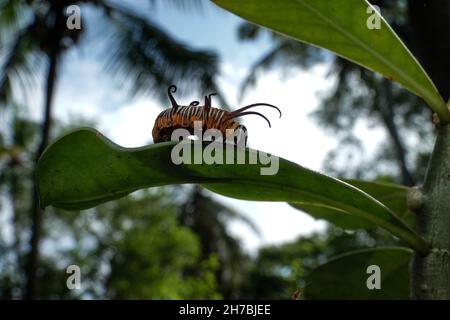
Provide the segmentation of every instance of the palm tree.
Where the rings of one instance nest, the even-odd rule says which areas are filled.
[[[0,137],[0,194],[8,199],[12,213],[9,227],[13,230],[12,234],[13,238],[10,244],[6,241],[4,237],[0,237],[0,262],[3,266],[0,275],[0,299],[13,299],[19,297],[18,290],[24,282],[23,273],[17,271],[23,266],[24,258],[23,252],[25,231],[23,227],[27,225],[28,215],[29,210],[28,205],[30,201],[26,198],[30,191],[30,176],[33,169],[32,164],[28,156],[27,148],[32,142],[36,136],[38,128],[36,124],[15,114],[11,120],[8,132],[3,128]],[[3,202],[0,209],[4,209]]]
[[[212,254],[216,254],[220,263],[216,276],[220,292],[225,299],[235,298],[239,296],[239,292],[243,279],[245,268],[245,262],[249,260],[245,255],[237,238],[231,234],[227,227],[229,221],[240,221],[244,223],[253,231],[259,235],[259,230],[253,222],[241,213],[210,197],[205,190],[198,186],[194,186],[188,193],[180,209],[179,217],[181,224],[189,227],[199,236],[202,252],[202,256],[205,260]]]
[[[69,6],[78,5],[82,12],[87,6],[101,11],[111,33],[108,38],[105,55],[105,61],[108,69],[118,76],[126,78],[132,85],[132,93],[151,91],[164,92],[171,83],[181,82],[181,89],[188,90],[217,91],[215,77],[218,72],[218,61],[213,53],[201,50],[195,50],[174,39],[166,32],[154,24],[150,19],[127,7],[104,0],[0,0],[0,97],[0,107],[10,104],[17,96],[17,87],[23,97],[39,78],[39,72],[45,63],[44,75],[45,89],[42,122],[40,128],[39,143],[34,157],[36,162],[48,144],[52,127],[53,99],[60,64],[64,55],[82,42],[86,27],[84,21],[81,29],[69,30],[66,25],[67,18],[66,11]],[[38,265],[39,247],[42,219],[36,188],[32,192],[32,206],[31,211],[32,227],[29,258],[26,267],[27,281],[25,298],[32,299],[36,297],[36,272]],[[15,88],[16,96],[12,93]]]

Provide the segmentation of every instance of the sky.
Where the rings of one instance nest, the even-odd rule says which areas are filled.
[[[320,170],[327,153],[338,145],[334,136],[320,128],[310,115],[320,102],[319,96],[334,84],[332,79],[326,77],[328,65],[322,64],[306,71],[298,69],[286,76],[275,70],[262,74],[255,87],[250,89],[242,101],[238,102],[239,87],[253,62],[271,47],[271,43],[267,37],[254,42],[244,43],[238,41],[237,28],[242,20],[206,1],[200,13],[198,9],[180,10],[162,1],[157,2],[156,10],[148,8],[144,5],[148,1],[134,1],[143,14],[148,11],[154,21],[179,40],[195,48],[212,50],[218,53],[221,59],[220,87],[232,109],[256,102],[267,102],[278,106],[284,114],[280,119],[275,109],[260,109],[271,119],[272,129],[260,117],[246,117],[243,121],[249,132],[249,146],[287,159],[314,170]],[[54,109],[56,118],[67,121],[77,116],[95,120],[100,131],[116,143],[126,147],[138,147],[152,142],[151,133],[155,118],[165,106],[150,97],[130,98],[120,85],[104,72],[102,61],[98,54],[95,41],[87,41],[85,45],[69,52],[64,59],[56,92]],[[212,196],[245,214],[253,220],[261,231],[261,235],[257,236],[249,229],[240,223],[235,222],[230,225],[232,232],[241,238],[244,246],[251,253],[262,245],[279,244],[316,231],[324,230],[325,224],[283,203],[241,201],[217,195]],[[367,134],[369,129],[362,127],[360,133],[367,136],[368,145],[375,145],[381,137],[379,133]],[[81,9],[82,24],[99,18],[92,11]],[[37,92],[36,105],[30,110],[33,117],[39,118],[42,97]],[[186,103],[201,98],[192,96],[185,99]],[[184,99],[177,99],[181,105]]]

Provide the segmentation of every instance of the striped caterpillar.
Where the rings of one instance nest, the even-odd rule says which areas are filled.
[[[162,111],[156,119],[152,132],[154,143],[167,141],[171,141],[172,132],[177,129],[186,129],[194,136],[194,121],[201,121],[203,131],[210,129],[216,129],[220,131],[223,137],[228,138],[230,133],[234,133],[238,130],[242,130],[246,135],[247,129],[234,119],[247,115],[259,115],[265,119],[271,128],[270,122],[263,114],[253,111],[245,111],[257,106],[266,106],[277,109],[281,118],[281,113],[280,109],[273,105],[266,103],[257,103],[248,105],[232,112],[217,108],[211,107],[211,98],[215,93],[205,96],[205,101],[203,106],[199,106],[199,101],[193,101],[187,106],[179,106],[172,94],[176,92],[177,89],[175,85],[171,85],[168,89],[168,94],[172,107]]]

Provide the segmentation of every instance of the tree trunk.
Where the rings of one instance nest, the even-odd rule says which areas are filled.
[[[438,135],[426,174],[423,189],[423,205],[417,215],[417,228],[421,235],[431,243],[431,252],[425,257],[415,253],[412,266],[412,297],[418,299],[450,299],[450,160],[450,125],[438,126]],[[450,49],[450,43],[448,35],[450,34],[450,0],[408,0],[408,10],[413,34],[412,49],[432,78],[444,99],[448,99],[450,95],[450,78],[448,74],[450,67],[450,60],[448,56]]]
[[[39,204],[39,199],[37,190],[37,186],[33,182],[31,215],[32,221],[32,226],[30,244],[30,251],[26,268],[26,286],[25,299],[36,299],[37,278],[37,274],[39,255],[39,243],[41,231],[42,216],[43,212]],[[58,62],[59,52],[59,48],[55,46],[55,48],[49,53],[49,63],[46,81],[46,90],[44,110],[44,117],[41,130],[41,141],[38,149],[36,153],[36,163],[42,153],[48,144],[50,134],[50,130],[52,122],[52,102],[56,78],[56,70]]]
[[[450,183],[450,125],[438,127],[438,134],[436,142],[428,168],[423,188],[423,196],[424,202],[422,207],[417,216],[417,225],[419,233],[431,243],[431,252],[426,256],[422,256],[416,253],[414,256],[412,270],[412,296],[416,299],[450,299]]]
[[[395,153],[395,159],[397,163],[401,178],[402,185],[411,186],[415,185],[415,181],[407,165],[406,156],[407,151],[402,140],[398,130],[398,127],[395,122],[395,116],[392,93],[392,85],[391,81],[384,79],[382,83],[382,87],[377,91],[376,96],[373,102],[372,108],[377,111],[391,141],[392,147]],[[368,86],[374,86],[376,85],[373,77],[366,77],[363,72],[363,76]],[[383,95],[379,92],[385,93]]]
[[[383,82],[383,89],[385,92],[386,101],[381,101],[381,103],[375,104],[375,108],[378,108],[382,118],[382,120],[391,139],[396,158],[401,175],[402,183],[407,186],[413,186],[415,182],[409,169],[407,164],[406,157],[406,149],[398,131],[398,127],[395,123],[395,114],[393,108],[392,85],[389,80],[385,79]]]

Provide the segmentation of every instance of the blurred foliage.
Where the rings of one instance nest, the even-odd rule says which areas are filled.
[[[46,240],[54,244],[53,252],[41,281],[45,283],[59,284],[60,288],[53,288],[41,294],[43,298],[51,298],[58,294],[64,297],[73,294],[65,286],[65,267],[70,264],[80,265],[82,273],[82,289],[78,296],[84,298],[141,299],[216,299],[222,297],[217,291],[215,272],[218,267],[218,260],[213,254],[201,261],[200,256],[200,244],[198,238],[189,228],[181,226],[177,220],[176,205],[170,202],[170,190],[161,189],[154,191],[144,191],[90,210],[79,212],[62,212],[58,210],[50,210],[46,229],[47,235]],[[68,241],[67,245],[58,248],[59,241]],[[56,265],[64,268],[54,270]]]
[[[171,201],[175,190],[168,188],[154,191],[144,191],[90,210],[79,212],[67,212],[55,209],[46,210],[41,264],[38,271],[40,286],[39,298],[92,298],[201,299],[220,298],[215,274],[219,267],[219,260],[214,253],[203,257],[199,240],[195,233],[178,222],[177,202]],[[23,268],[30,222],[28,215],[30,180],[33,164],[30,147],[35,140],[37,124],[13,115],[8,122],[12,129],[2,133],[0,165],[0,191],[3,220],[10,213],[8,224],[3,225],[0,240],[0,298],[20,298],[23,293],[24,277]],[[66,267],[71,264],[79,265],[82,271],[82,290],[69,291],[66,286]],[[70,127],[57,124],[58,132],[66,132]]]
[[[219,262],[217,277],[220,291],[226,299],[235,298],[238,296],[240,289],[245,277],[242,271],[243,267],[248,259],[247,255],[243,252],[240,241],[230,233],[227,227],[231,221],[240,221],[245,224],[258,235],[259,231],[254,223],[243,214],[229,207],[207,195],[207,193],[201,187],[195,186],[188,195],[187,200],[180,208],[180,212],[179,217],[182,224],[188,226],[200,237],[203,258],[214,254],[218,256]]]
[[[51,51],[56,45],[59,55],[87,40],[88,29],[92,35],[89,39],[91,45],[95,41],[106,69],[117,81],[125,82],[130,93],[135,94],[152,94],[166,103],[166,91],[169,84],[178,83],[182,93],[196,91],[202,94],[209,91],[221,92],[216,84],[218,72],[218,58],[214,52],[195,49],[177,40],[168,32],[159,27],[152,21],[150,12],[145,15],[132,6],[104,0],[81,1],[73,0],[64,2],[15,0],[0,0],[0,49],[0,104],[9,105],[18,97],[28,97],[42,77],[42,69]],[[82,16],[82,28],[70,30],[66,27],[65,10],[69,5],[79,5],[81,12],[92,12]],[[174,7],[185,8],[179,1],[173,0]],[[154,3],[150,10],[158,9]],[[64,19],[55,19],[61,15]],[[91,32],[92,28],[96,28],[96,32]],[[57,33],[53,30],[64,30]],[[95,16],[96,21],[90,19]]]
[[[242,214],[218,202],[198,187],[188,186],[176,186],[137,192],[120,200],[108,203],[89,210],[71,212],[50,208],[45,211],[41,262],[37,271],[40,290],[37,297],[44,299],[79,298],[156,299],[218,299],[235,294],[243,280],[241,264],[248,259],[242,250],[240,242],[229,231],[227,226],[230,221],[238,219],[256,229],[254,225]],[[0,298],[21,298],[24,293],[25,276],[24,267],[27,251],[27,244],[31,222],[28,215],[29,201],[28,195],[32,185],[33,159],[30,145],[36,144],[37,124],[14,113],[1,110],[8,128],[2,128],[0,151],[0,207],[5,224],[0,226]],[[82,290],[68,290],[66,286],[67,277],[66,268],[72,264],[80,266],[82,274]],[[55,126],[55,136],[73,129],[73,124],[64,124],[57,122]],[[93,124],[89,121],[77,118],[76,124]]]

